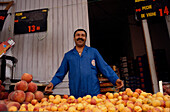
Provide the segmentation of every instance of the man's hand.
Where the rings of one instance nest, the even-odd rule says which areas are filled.
[[[53,85],[51,82],[46,86],[44,91],[46,91],[44,92],[48,94],[52,93]]]
[[[124,85],[122,80],[118,79],[117,78],[116,83],[117,88],[115,89],[119,89],[123,87]]]

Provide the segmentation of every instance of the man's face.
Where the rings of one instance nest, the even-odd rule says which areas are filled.
[[[84,31],[77,31],[75,35],[74,39],[76,46],[81,47],[85,46],[86,39],[86,35]]]

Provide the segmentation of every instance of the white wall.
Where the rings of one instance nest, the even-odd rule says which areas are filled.
[[[82,28],[86,30],[89,35],[88,7],[87,4],[87,0],[14,0],[14,4],[7,13],[12,13],[12,15],[8,15],[3,28],[0,34],[0,41],[4,41],[11,37],[13,38],[16,43],[12,50],[13,55],[19,60],[16,67],[14,76],[16,79],[20,79],[21,75],[26,72],[33,75],[34,80],[46,81],[50,81],[54,75],[60,64],[63,58],[65,52],[66,52],[74,47],[73,35],[74,31],[78,28]],[[41,9],[44,8],[49,8],[48,15],[48,28],[47,32],[37,33],[25,34],[13,35],[14,21],[14,13],[20,11],[24,11],[36,9]],[[5,9],[6,5],[0,5],[0,10]],[[90,46],[90,40],[87,36],[87,45]],[[68,86],[68,79],[66,76],[65,80],[67,83],[66,85]],[[8,0],[0,0],[1,2],[6,1],[10,1]],[[40,40],[37,38],[41,38],[44,37],[44,39]]]

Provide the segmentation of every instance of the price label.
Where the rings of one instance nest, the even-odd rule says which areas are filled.
[[[20,34],[29,33],[40,32],[47,31],[47,15],[48,9],[42,9],[38,10],[34,10],[30,11],[19,12],[15,13],[15,17],[14,32],[16,34]]]
[[[12,46],[16,43],[11,39],[10,38],[7,42]]]
[[[169,7],[168,0],[135,0],[135,9],[136,15],[138,20],[145,19],[153,17],[160,17],[165,16],[170,14],[169,12],[170,8]]]

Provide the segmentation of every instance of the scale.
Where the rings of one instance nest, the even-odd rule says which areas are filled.
[[[14,39],[13,41],[10,37],[8,40],[1,43],[0,44],[0,52],[1,66],[1,79],[3,83],[5,86],[5,90],[9,90],[9,87],[11,83],[11,79],[13,79],[13,70],[15,66],[18,61],[15,57],[6,55],[5,54],[11,47],[15,45]],[[8,60],[12,61],[13,65],[12,68],[12,72],[11,77],[6,77],[6,60]]]

